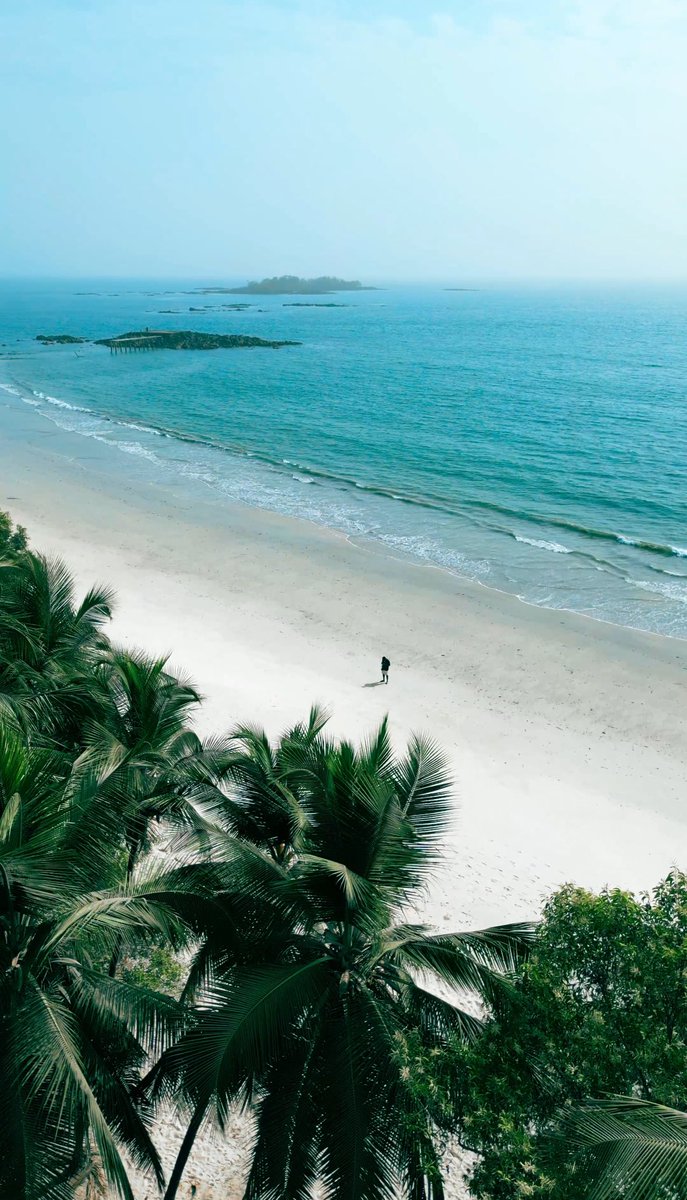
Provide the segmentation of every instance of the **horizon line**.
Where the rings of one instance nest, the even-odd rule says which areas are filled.
[[[527,276],[467,275],[463,277],[447,276],[370,276],[354,280],[363,284],[361,290],[366,288],[394,286],[449,286],[460,290],[478,286],[509,285],[674,285],[687,284],[687,274],[664,276]],[[0,283],[27,282],[64,282],[69,283],[107,281],[127,282],[187,282],[196,281],[214,286],[233,286],[248,282],[245,274],[207,275],[202,273],[184,272],[166,274],[142,273],[114,274],[106,273],[84,274],[20,272],[0,273]],[[314,279],[323,277],[316,275],[296,276],[303,279]],[[369,283],[370,278],[377,279],[376,285]],[[264,278],[271,278],[275,276],[261,276],[260,281]],[[258,278],[256,272],[250,281]]]

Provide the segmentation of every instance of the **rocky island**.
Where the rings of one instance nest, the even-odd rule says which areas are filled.
[[[60,334],[48,335],[40,334],[35,336],[35,340],[45,345],[60,344],[80,344],[89,341],[85,337],[75,336],[67,334]]]
[[[175,350],[206,350],[262,347],[274,349],[303,344],[295,341],[267,340],[257,337],[238,334],[226,335],[193,331],[173,330],[146,330],[130,331],[116,336],[97,340],[96,344],[109,347],[113,352],[124,351],[164,349]]]
[[[308,279],[290,275],[266,278],[261,281],[252,281],[244,286],[231,288],[211,287],[195,289],[197,294],[233,294],[278,295],[288,294],[326,295],[341,291],[377,290],[355,280],[351,281],[326,276]]]
[[[199,306],[190,306],[188,311],[205,312],[243,312],[251,308],[255,308],[254,304],[247,302],[236,303],[214,304]],[[255,310],[259,312],[265,311],[261,309]]]

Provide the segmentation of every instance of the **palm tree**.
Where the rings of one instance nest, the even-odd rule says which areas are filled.
[[[187,725],[193,709],[201,699],[191,684],[167,670],[166,658],[154,659],[142,653],[112,649],[103,662],[111,704],[104,706],[99,720],[90,721],[83,736],[86,748],[75,764],[75,772],[92,771],[97,778],[100,794],[112,817],[116,813],[126,850],[126,883],[130,882],[138,866],[157,840],[161,821],[168,827],[187,826],[200,831],[206,823],[202,807],[216,807],[217,785],[227,758],[221,739],[204,741]],[[110,975],[115,976],[121,958],[120,945],[116,945],[110,961]]]
[[[72,1196],[75,1173],[99,1166],[123,1198],[133,1198],[119,1150],[123,1145],[136,1165],[147,1167],[161,1183],[161,1164],[133,1095],[148,1055],[156,1056],[180,1032],[183,1016],[179,1003],[154,991],[109,978],[105,966],[115,944],[138,946],[154,933],[181,942],[185,930],[174,910],[174,894],[180,881],[150,879],[123,886],[117,882],[121,867],[119,830],[102,803],[95,773],[84,771],[64,777],[64,755],[49,749],[32,747],[6,723],[0,729],[0,1195],[19,1200],[62,1200]]]
[[[687,1113],[648,1101],[627,1097],[615,1097],[608,1100],[591,1102],[571,1112],[563,1121],[562,1132],[579,1153],[576,1175],[580,1180],[580,1194],[587,1200],[614,1200],[622,1196],[638,1200],[681,1200],[687,1197]]]
[[[0,710],[6,717],[70,752],[79,748],[79,739],[84,723],[106,700],[96,666],[109,644],[101,629],[113,610],[113,594],[109,589],[94,587],[77,605],[74,580],[64,562],[27,552],[0,565]]]
[[[80,765],[89,764],[97,768],[103,793],[120,811],[128,855],[127,874],[131,878],[140,855],[149,849],[151,824],[163,817],[180,817],[184,807],[184,787],[192,782],[190,768],[202,753],[202,742],[188,725],[191,709],[199,704],[201,698],[191,684],[166,670],[166,659],[113,649],[103,664],[111,703],[104,707],[99,718],[88,723],[85,733],[86,748],[79,761]]]
[[[380,1200],[398,1189],[412,1200],[438,1200],[443,1195],[436,1132],[404,1049],[408,1036],[419,1038],[428,1057],[441,1056],[451,1037],[474,1037],[481,1023],[461,1005],[466,993],[496,1005],[533,934],[530,925],[505,926],[472,933],[434,933],[410,915],[428,880],[448,819],[450,783],[443,760],[430,741],[413,737],[405,758],[393,759],[386,722],[362,750],[324,738],[317,711],[307,725],[290,732],[274,751],[258,731],[237,731],[238,752],[227,769],[226,823],[233,832],[214,835],[212,857],[227,866],[227,886],[217,897],[187,983],[186,998],[196,1002],[193,1026],[163,1056],[154,1076],[157,1095],[173,1090],[191,1105],[191,1117],[165,1197],[173,1200],[198,1129],[212,1107],[222,1123],[232,1102],[252,1104],[258,1124],[245,1200],[302,1200],[318,1180],[331,1200]]]
[[[300,723],[285,733],[274,747],[264,731],[254,726],[242,725],[234,729],[225,745],[217,746],[208,763],[213,781],[223,780],[229,784],[229,794],[218,790],[205,798],[208,811],[215,823],[233,835],[265,850],[278,862],[289,861],[307,818],[304,805],[306,793],[297,769],[304,752],[316,742],[328,720],[328,713],[323,709],[313,705],[306,723]]]

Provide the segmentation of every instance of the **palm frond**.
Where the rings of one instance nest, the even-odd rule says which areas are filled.
[[[71,991],[82,1012],[88,1016],[90,1023],[112,1028],[113,1022],[123,1027],[153,1055],[157,1056],[181,1033],[187,1018],[183,1006],[171,997],[139,985],[134,985],[92,969],[82,966],[72,973]]]
[[[305,1031],[293,1038],[285,1052],[269,1066],[261,1096],[256,1108],[256,1136],[251,1167],[245,1190],[245,1200],[309,1200],[318,1174],[319,1128],[320,1118],[318,1101],[311,1088],[310,1072],[319,1050],[323,1006],[319,1005]]]
[[[298,746],[309,745],[315,742],[330,719],[329,710],[324,706],[316,704],[311,707],[307,721],[298,724],[284,733],[280,739],[279,749],[281,753],[290,746]]]
[[[423,988],[414,981],[408,985],[405,995],[404,1004],[414,1026],[436,1043],[447,1041],[453,1035],[458,1035],[464,1042],[474,1042],[484,1032],[484,1022],[469,1012]]]
[[[380,1200],[390,1200],[397,1194],[395,1186],[398,1161],[398,1131],[391,1116],[399,1116],[393,1101],[398,1079],[389,1028],[381,1018],[377,1005],[369,994],[364,989],[348,992],[345,1002],[334,1008],[323,1031],[317,1083],[322,1125],[322,1176],[325,1187],[335,1197],[374,1197]]]
[[[116,594],[114,589],[101,585],[90,589],[75,612],[76,622],[87,622],[96,627],[112,616],[116,602]]]
[[[134,1200],[133,1195],[115,1138],[86,1075],[74,1017],[64,1004],[33,987],[33,1010],[35,1017],[39,1009],[43,1010],[42,1021],[36,1020],[29,1025],[28,1030],[42,1027],[44,1034],[39,1044],[27,1048],[24,1057],[27,1063],[26,1081],[29,1089],[29,1096],[49,1111],[70,1112],[68,1105],[81,1107],[85,1114],[108,1179],[117,1189],[123,1200]],[[152,1160],[148,1165],[154,1165],[159,1172],[159,1163]]]
[[[509,978],[526,956],[535,934],[535,926],[519,923],[469,933],[432,934],[420,927],[401,926],[389,933],[387,941],[380,940],[380,952],[385,952],[411,969],[433,975],[449,986],[474,993],[492,1007],[497,1007],[508,994]],[[386,951],[381,950],[386,945]]]
[[[658,1200],[667,1197],[676,1200],[687,1197],[687,1113],[640,1099],[617,1097],[612,1099],[591,1102],[567,1115],[563,1120],[562,1134],[579,1153],[577,1174],[586,1200],[614,1200],[621,1195],[637,1200]]]
[[[450,804],[453,781],[444,755],[433,740],[415,734],[411,739],[406,756],[395,767],[394,774],[399,804],[403,813],[424,845],[433,846],[444,835],[450,818]]]
[[[172,907],[166,903],[167,895],[163,892],[157,895],[136,888],[118,892],[102,892],[80,897],[54,925],[42,948],[42,959],[55,954],[66,943],[85,934],[98,937],[102,947],[110,951],[121,942],[121,937],[160,934],[173,945],[178,943],[182,934],[182,925]]]
[[[249,1074],[263,1070],[292,1030],[294,1021],[302,1021],[331,979],[331,964],[325,956],[309,961],[290,964],[239,969],[232,974],[231,983],[219,982],[210,988],[198,1011],[196,1025],[167,1053],[166,1058],[174,1073],[182,1076],[186,1090],[193,1096],[202,1096],[214,1093],[221,1099],[234,1096]]]

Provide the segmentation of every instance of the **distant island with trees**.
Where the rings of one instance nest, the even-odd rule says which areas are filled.
[[[326,295],[341,291],[377,290],[356,280],[345,280],[335,277],[325,276],[307,279],[291,275],[267,278],[260,281],[252,281],[241,287],[228,288],[220,287],[211,287],[195,289],[200,294],[246,294],[269,295],[298,294],[307,295]]]

